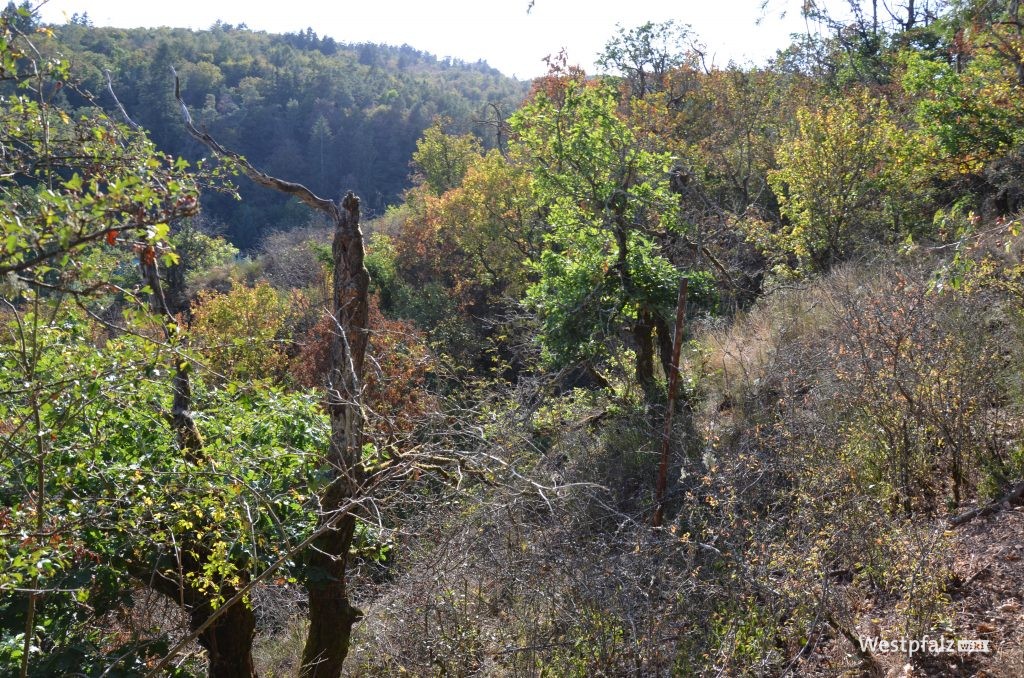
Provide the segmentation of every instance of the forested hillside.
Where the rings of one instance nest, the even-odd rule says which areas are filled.
[[[1016,1],[804,6],[808,26],[767,65],[712,68],[689,26],[642,21],[609,36],[596,73],[585,73],[563,54],[550,57],[548,75],[524,85],[480,65],[441,63],[408,47],[344,46],[311,33],[277,37],[222,25],[203,32],[37,25],[28,6],[0,14],[0,675],[21,676],[801,676],[1018,676],[1024,674],[1024,379],[1024,8]]]
[[[483,63],[469,64],[440,59],[412,48],[369,44],[349,45],[318,37],[311,29],[299,34],[273,35],[219,23],[207,31],[163,28],[127,30],[89,27],[84,21],[53,27],[53,37],[41,49],[61,53],[72,65],[77,80],[107,111],[115,111],[105,74],[109,72],[114,92],[131,116],[163,151],[195,161],[202,151],[184,132],[173,96],[172,66],[180,76],[183,96],[201,125],[267,171],[299,180],[327,196],[344,188],[358,191],[371,214],[397,202],[409,184],[409,161],[417,139],[436,117],[445,118],[452,130],[477,133],[491,145],[497,141],[488,123],[512,112],[526,94],[527,84],[507,78]],[[232,242],[244,249],[254,248],[267,233],[305,225],[307,215],[287,198],[242,185],[242,202],[214,195],[203,196],[206,216],[223,224]],[[72,93],[66,103],[77,108],[86,102]]]

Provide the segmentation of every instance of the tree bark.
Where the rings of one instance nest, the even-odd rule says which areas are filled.
[[[255,617],[251,608],[244,604],[237,604],[232,606],[209,628],[200,635],[198,641],[207,651],[209,664],[208,671],[208,678],[258,678],[251,651],[255,632]],[[206,619],[203,617],[193,624],[193,628]],[[208,608],[201,609],[208,616],[212,610]],[[224,597],[231,597],[233,590],[228,590]]]
[[[250,606],[240,603],[231,606],[222,612],[215,622],[198,636],[197,641],[208,653],[208,678],[256,678],[257,674],[252,654],[252,647],[255,630],[255,616]],[[204,557],[182,550],[177,561],[165,558],[150,584],[153,589],[182,605],[189,616],[190,630],[198,630],[216,610],[211,604],[212,595],[205,591],[200,591],[188,584],[188,573],[202,574]],[[223,586],[220,592],[224,600],[230,599],[237,591],[233,586]],[[168,576],[160,572],[176,572],[178,576]]]
[[[180,264],[169,268],[166,278],[168,285],[164,286],[154,251],[150,250],[141,256],[140,264],[142,276],[150,288],[150,304],[152,312],[163,317],[165,338],[169,339],[178,326],[178,314],[187,311],[187,297],[184,290],[183,270]],[[202,439],[192,414],[192,399],[190,379],[190,364],[186,361],[176,360],[172,386],[173,401],[170,420],[182,451],[189,460],[196,462],[201,460]]]
[[[660,315],[654,314],[654,325],[658,343],[658,352],[662,368],[667,382],[671,380],[672,369],[673,347],[673,336],[668,325]]]
[[[368,337],[368,292],[369,276],[363,263],[364,253],[362,236],[359,226],[359,200],[349,193],[337,211],[336,227],[333,245],[335,335],[332,342],[332,365],[328,390],[328,405],[331,422],[329,461],[335,477],[322,502],[321,526],[358,494],[362,479],[363,414],[360,403],[361,380]],[[348,512],[334,527],[314,543],[308,563],[309,627],[300,673],[301,678],[332,678],[339,676],[349,648],[352,627],[363,615],[347,601],[346,578],[347,558],[355,528],[355,517]]]
[[[649,404],[657,399],[658,390],[654,374],[654,323],[650,312],[646,309],[641,309],[632,330],[634,341],[636,345],[636,356],[635,367],[636,377],[645,395],[645,399]]]
[[[668,375],[668,399],[663,430],[661,456],[655,490],[655,510],[652,520],[652,527],[661,528],[664,512],[664,500],[666,491],[673,417],[679,380],[679,366],[682,342],[685,329],[688,278],[683,277],[680,282],[677,303],[675,333],[673,337]]]

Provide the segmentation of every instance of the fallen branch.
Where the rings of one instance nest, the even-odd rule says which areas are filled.
[[[990,503],[949,519],[949,523],[951,527],[958,527],[978,517],[982,517],[996,513],[1003,509],[1003,507],[1011,504],[1024,498],[1024,480],[1016,484],[1009,492],[1001,498]]]

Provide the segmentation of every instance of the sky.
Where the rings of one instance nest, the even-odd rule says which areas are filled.
[[[570,63],[581,65],[588,73],[595,72],[593,60],[620,26],[630,29],[647,21],[673,20],[690,26],[705,46],[709,63],[724,67],[729,61],[761,63],[789,44],[789,34],[807,30],[798,10],[799,0],[768,0],[767,8],[762,8],[763,0],[535,0],[531,9],[529,0],[339,0],[272,2],[260,0],[49,0],[39,9],[43,22],[64,24],[74,13],[87,13],[94,25],[123,27],[158,26],[208,28],[218,19],[233,25],[244,23],[251,29],[279,33],[312,29],[321,37],[329,36],[340,42],[369,42],[410,46],[442,57],[449,56],[469,62],[484,60],[507,75],[529,80],[547,71],[542,58],[566,48]]]

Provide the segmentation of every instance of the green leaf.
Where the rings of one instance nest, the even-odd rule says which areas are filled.
[[[81,190],[83,183],[82,178],[77,172],[72,175],[72,177],[64,183],[65,187],[73,191],[77,191]]]

